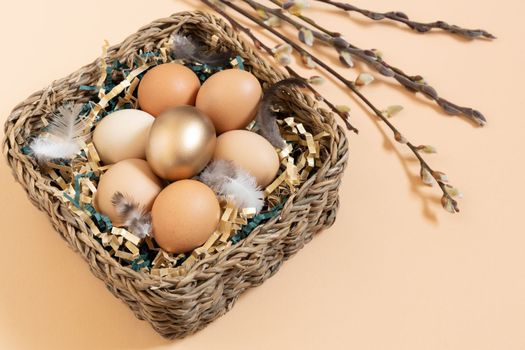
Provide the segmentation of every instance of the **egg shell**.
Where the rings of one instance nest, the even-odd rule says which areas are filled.
[[[195,180],[182,180],[173,183],[164,189],[155,200],[152,210],[152,231],[155,239],[161,248],[168,252],[175,253],[181,253],[188,252],[204,244],[216,229],[220,218],[220,205],[214,192],[207,185]]]
[[[263,137],[253,132],[246,130],[234,130],[222,134],[217,138],[217,142],[213,158],[218,159],[229,160],[247,171],[256,178],[258,184],[263,188],[270,184],[275,178],[279,169],[280,164],[277,152],[273,146]]]
[[[255,118],[262,95],[262,89],[260,83],[254,75],[246,71],[238,69],[228,69],[214,74],[206,80],[199,91],[196,101],[196,107],[208,115],[214,124],[218,135],[230,130],[243,129]]]
[[[195,105],[196,97],[200,87],[200,81],[196,74],[190,69],[180,64],[174,63],[165,63],[157,66],[148,71],[144,76],[141,81],[138,88],[138,101],[141,109],[156,117],[168,109],[174,107],[185,105]]]
[[[114,226],[121,226],[122,222],[112,202],[112,198],[115,193],[120,192],[132,200],[137,204],[146,210],[150,210],[155,199],[162,189],[162,182],[153,172],[146,161],[141,159],[128,159],[119,162],[111,166],[100,178],[95,197],[95,203],[97,211],[109,217]]]
[[[150,132],[150,136],[146,148],[146,157],[153,171],[160,177],[170,181],[190,178],[198,173],[205,167],[212,157],[216,143],[216,134],[213,124],[207,116],[193,106],[179,106],[162,113],[154,122]]]
[[[143,111],[131,109],[115,111],[103,118],[97,125],[93,134],[93,143],[98,153],[100,158],[104,164],[112,164],[120,161],[126,159],[134,158],[145,159],[146,155],[146,144],[148,140],[150,130],[155,118],[149,114]]]

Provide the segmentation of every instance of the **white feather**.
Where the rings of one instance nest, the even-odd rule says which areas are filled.
[[[69,159],[80,152],[80,146],[76,143],[68,142],[61,139],[56,139],[49,136],[42,136],[42,135],[33,140],[30,146],[31,150],[33,154],[38,160],[43,161],[54,159]]]
[[[202,182],[206,184],[216,192],[219,192],[224,182],[229,181],[229,179],[235,176],[236,172],[236,168],[234,164],[230,161],[222,160],[216,160],[212,162],[200,173],[199,178]]]
[[[30,145],[31,153],[40,161],[45,161],[59,159],[71,159],[81,151],[80,141],[85,139],[87,135],[83,135],[85,130],[85,119],[80,119],[79,116],[82,108],[81,104],[72,105],[68,104],[58,108],[58,113],[54,115],[46,131],[33,140]]]
[[[223,184],[220,192],[224,196],[231,197],[236,206],[240,208],[255,208],[257,213],[260,212],[264,205],[264,195],[258,186],[254,177],[243,169],[238,168],[235,177],[230,179]]]
[[[264,194],[258,186],[254,177],[246,171],[235,165],[232,162],[223,160],[216,160],[206,167],[203,172],[199,175],[199,179],[213,189],[217,195],[229,199],[239,208],[255,208],[258,213],[264,207]]]

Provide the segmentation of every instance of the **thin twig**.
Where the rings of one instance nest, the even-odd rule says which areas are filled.
[[[469,107],[462,107],[439,96],[438,92],[418,75],[412,76],[408,75],[398,68],[390,65],[374,52],[370,50],[364,50],[350,43],[339,34],[331,31],[319,25],[312,19],[301,14],[294,14],[303,21],[315,27],[321,31],[311,30],[315,38],[331,46],[340,53],[345,51],[364,62],[371,67],[384,76],[393,78],[410,91],[423,93],[427,98],[435,101],[446,113],[453,115],[461,115],[466,117],[478,125],[483,126],[488,122],[481,112]],[[285,14],[280,8],[270,8],[252,0],[241,0],[247,3],[253,8],[262,10],[281,19],[299,30],[306,27]],[[280,5],[279,0],[270,0],[273,4]]]
[[[427,23],[423,23],[410,20],[408,16],[404,12],[396,11],[392,11],[381,13],[359,8],[353,5],[346,3],[329,0],[314,0],[317,1],[334,6],[348,12],[357,12],[373,20],[382,20],[387,19],[404,24],[410,28],[420,33],[425,33],[433,29],[440,29],[453,34],[459,35],[468,39],[482,38],[491,39],[496,39],[496,37],[487,31],[480,29],[468,29],[460,27],[456,25],[451,25],[443,21],[438,21]]]
[[[278,38],[289,45],[295,50],[303,55],[311,57],[313,61],[346,86],[366,104],[389,128],[393,133],[398,142],[406,144],[419,161],[422,171],[427,171],[429,174],[438,184],[443,193],[442,199],[450,204],[449,211],[454,212],[458,212],[457,202],[451,197],[447,191],[445,181],[440,172],[434,171],[422,157],[417,146],[406,140],[399,131],[377,107],[358,90],[354,83],[348,80],[321,60],[273,28],[257,17],[251,14],[235,4],[228,0],[217,0],[220,2],[271,33]],[[218,7],[213,4],[208,0],[200,0],[221,14],[225,11],[218,11]],[[239,28],[240,26],[237,21],[236,27]],[[231,21],[236,21],[229,17]]]

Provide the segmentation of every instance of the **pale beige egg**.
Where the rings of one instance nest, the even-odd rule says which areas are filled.
[[[112,164],[125,159],[134,158],[145,159],[145,155],[146,145],[150,130],[155,118],[149,114],[139,110],[127,109],[114,112],[104,117],[97,125],[93,134],[93,143],[101,159],[104,164]]]
[[[118,192],[122,193],[128,198],[132,200],[138,205],[146,210],[150,210],[155,199],[162,189],[162,182],[153,172],[146,161],[141,159],[127,159],[119,162],[111,166],[100,178],[95,197],[95,204],[97,211],[109,217],[114,226],[120,226],[122,222],[112,202],[113,195]]]
[[[233,161],[237,165],[247,171],[256,178],[258,184],[263,188],[270,184],[275,178],[280,166],[279,158],[276,150],[265,138],[253,132],[246,130],[234,130],[223,133],[218,137],[213,158]]]

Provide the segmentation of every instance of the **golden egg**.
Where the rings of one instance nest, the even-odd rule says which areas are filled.
[[[262,89],[260,83],[254,75],[246,71],[238,69],[228,69],[214,74],[204,83],[198,93],[196,101],[196,107],[209,116],[214,124],[218,134],[231,130],[240,129],[244,128],[255,118],[260,100],[262,96]]]
[[[217,139],[217,143],[213,158],[216,159],[230,160],[240,167],[247,171],[256,178],[257,182],[261,187],[265,187],[271,183],[275,178],[280,166],[279,158],[276,150],[265,138],[253,132],[246,130],[234,130],[221,134]]]
[[[152,210],[152,231],[155,239],[161,248],[168,252],[175,253],[181,253],[188,252],[204,244],[216,229],[220,218],[220,206],[215,194],[209,187],[199,181],[191,180],[182,180],[173,183],[164,189],[155,200]]]
[[[141,159],[125,159],[111,166],[100,178],[95,197],[95,204],[97,211],[109,217],[114,226],[120,226],[122,223],[120,218],[116,211],[112,201],[113,196],[116,192],[120,192],[146,210],[150,210],[155,199],[162,189],[162,182],[152,171],[146,161]]]
[[[190,69],[180,64],[174,63],[165,63],[157,66],[148,71],[144,76],[141,81],[138,88],[138,101],[141,109],[156,117],[165,111],[171,108],[183,105],[194,105],[198,91],[200,87],[200,81],[196,74]]]
[[[161,178],[169,180],[177,180],[189,178],[197,174],[205,167],[212,157],[216,143],[216,134],[213,124],[208,117],[192,106],[181,106],[168,110],[156,118],[151,128],[149,139],[146,148],[146,158],[154,172]]]

